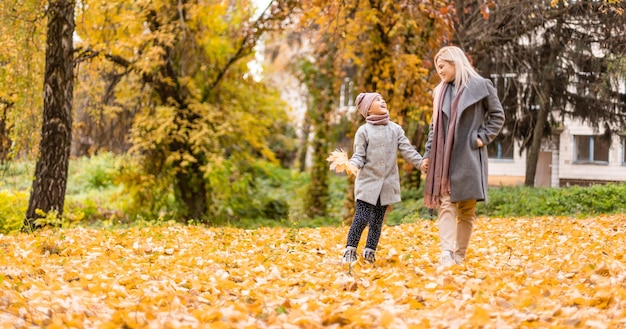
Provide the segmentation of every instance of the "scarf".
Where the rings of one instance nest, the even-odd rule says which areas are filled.
[[[369,115],[366,117],[366,121],[371,124],[376,125],[387,125],[389,121],[389,115],[387,112],[386,114],[380,115]]]
[[[442,117],[443,111],[442,107],[449,83],[445,83],[435,91],[433,118],[433,136],[429,158],[429,168],[427,172],[424,193],[424,203],[430,210],[440,205],[439,195],[450,195],[451,190],[449,178],[449,170],[456,123],[457,120],[458,104],[463,88],[459,90],[451,105],[451,111],[447,134],[444,135],[444,121]]]

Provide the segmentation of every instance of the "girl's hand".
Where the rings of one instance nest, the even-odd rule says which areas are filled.
[[[350,162],[347,162],[346,166],[347,168],[347,172],[355,176],[357,176],[359,169]]]
[[[428,169],[428,159],[424,159],[424,161],[423,159],[420,165],[420,170],[424,172],[426,172]]]
[[[477,147],[479,148],[484,146],[484,144],[480,138],[477,138]]]

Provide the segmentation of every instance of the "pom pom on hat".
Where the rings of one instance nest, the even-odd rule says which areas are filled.
[[[372,93],[366,92],[368,93],[360,93],[356,98],[355,103],[360,114],[365,118],[367,118],[369,109],[371,105],[377,96],[381,96],[380,95],[379,93]]]

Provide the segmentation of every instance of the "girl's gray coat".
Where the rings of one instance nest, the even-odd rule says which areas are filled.
[[[454,141],[450,162],[451,203],[467,200],[487,201],[488,156],[487,147],[498,135],[504,123],[505,116],[495,88],[490,80],[479,77],[472,77],[468,81],[459,101]],[[433,135],[433,124],[431,121],[429,134],[425,147],[424,159],[429,157]],[[449,122],[450,114],[450,106],[444,106],[443,111],[446,122]],[[477,137],[483,141],[484,147],[477,148]]]
[[[386,125],[375,125],[366,123],[359,127],[355,136],[354,147],[354,153],[350,160],[356,167],[360,169],[355,182],[355,199],[376,205],[380,196],[380,205],[388,205],[401,201],[400,192],[400,184],[397,161],[397,153],[400,152],[404,159],[419,169],[422,157],[409,142],[402,127],[391,121]]]

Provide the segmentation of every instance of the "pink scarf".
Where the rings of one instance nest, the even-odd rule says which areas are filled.
[[[458,108],[458,104],[463,88],[458,92],[451,105],[451,116],[449,122],[446,136],[447,140],[444,140],[444,123],[442,119],[443,109],[443,103],[449,84],[445,83],[435,90],[433,106],[434,106],[433,117],[433,135],[428,164],[429,168],[427,172],[424,193],[424,204],[430,209],[440,206],[440,202],[439,198],[440,194],[449,195],[451,191],[449,177],[449,170],[452,147],[454,143],[454,137]]]
[[[366,119],[367,122],[372,124],[375,125],[387,125],[389,121],[389,115],[387,112],[386,114],[380,115],[368,115]]]

